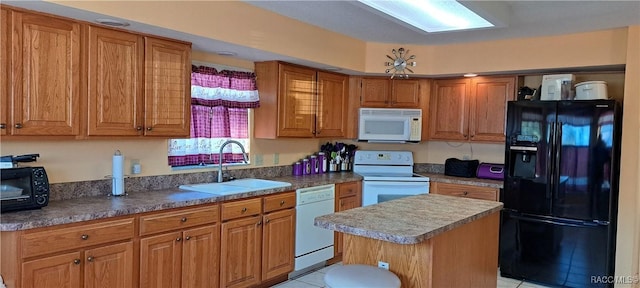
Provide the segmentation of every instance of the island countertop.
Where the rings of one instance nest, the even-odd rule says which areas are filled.
[[[400,244],[416,244],[455,228],[501,210],[503,204],[499,202],[432,194],[419,195],[407,197],[374,205],[356,208],[315,218],[314,225],[322,228],[369,238]]]

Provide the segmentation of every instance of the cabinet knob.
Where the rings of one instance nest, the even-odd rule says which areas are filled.
[[[192,238],[190,236],[186,236],[185,239],[185,240],[189,240]]]
[[[81,262],[81,260],[79,259],[74,259],[73,262],[75,265],[79,265]]]
[[[84,234],[82,236],[81,234],[81,239],[84,240],[88,240],[89,236],[90,235]]]
[[[271,220],[267,218],[266,220],[265,218],[265,224],[269,223],[270,221]]]
[[[465,190],[463,193],[464,196],[467,196],[468,194],[467,190],[466,192]]]
[[[258,221],[257,226],[258,226],[262,225],[262,221]]]
[[[153,128],[151,127],[147,127],[146,130],[148,131],[152,131]]]
[[[138,131],[142,131],[143,129],[143,127],[141,126],[137,126],[136,129]]]
[[[321,131],[319,130],[314,134],[319,135],[321,134]]]
[[[280,206],[282,206],[286,203],[285,202],[283,199],[280,203]]]
[[[184,216],[182,219],[181,217],[181,222],[186,222],[187,220],[186,216],[185,218]]]
[[[6,129],[6,124],[4,123],[0,123],[0,129]]]
[[[247,209],[245,206],[243,209],[242,207],[241,213],[245,213],[247,210]]]
[[[88,257],[87,258],[88,263],[89,262],[93,262],[94,258],[95,257],[90,256]]]
[[[183,239],[180,237],[179,237],[175,239],[177,240],[175,241],[179,242]]]
[[[24,126],[20,123],[17,123],[13,126],[18,129],[19,129],[23,127]]]
[[[312,130],[312,134],[317,134],[316,131],[317,130]]]

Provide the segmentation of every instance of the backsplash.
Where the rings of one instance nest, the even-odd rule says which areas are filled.
[[[215,182],[217,174],[215,170],[206,172],[186,173],[178,174],[151,176],[125,178],[125,193],[131,193],[145,191],[174,188],[184,184],[189,184]],[[107,196],[111,194],[111,180],[107,179],[106,180],[80,181],[76,182],[56,183],[50,185],[50,201],[57,201],[84,197]],[[292,172],[290,164],[284,166],[280,166],[240,169],[224,171],[231,176],[237,178],[272,178],[286,176],[290,176]],[[421,173],[444,173],[444,164],[416,163],[414,166],[414,172]]]

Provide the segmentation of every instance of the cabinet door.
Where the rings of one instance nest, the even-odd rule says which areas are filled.
[[[477,77],[472,80],[471,87],[471,94],[469,127],[470,137],[471,141],[479,141],[504,143],[505,139],[506,111],[507,101],[514,100],[516,95],[515,86],[516,77]]]
[[[27,288],[57,287],[74,288],[81,288],[81,273],[82,265],[81,252],[73,252],[69,253],[30,261],[22,263],[22,287]]]
[[[335,210],[337,212],[355,208],[362,206],[362,196],[361,189],[362,185],[360,181],[353,182],[341,183],[336,186],[337,192],[337,197],[336,201]],[[334,235],[334,257],[342,255],[343,251],[343,234],[339,232],[335,232]]]
[[[142,135],[143,121],[143,66],[144,44],[141,36],[125,32],[92,26],[88,26],[89,75],[88,82],[88,126],[87,135],[133,136]]]
[[[343,137],[345,134],[346,121],[347,117],[348,77],[344,75],[335,74],[323,72],[318,72],[317,76],[318,102],[316,129],[316,137]]]
[[[142,238],[140,241],[140,288],[152,287],[176,288],[181,286],[180,278],[181,274],[182,236],[182,232],[174,232],[151,237]]]
[[[8,96],[10,91],[9,87],[10,79],[9,61],[8,59],[10,48],[9,36],[10,24],[9,11],[3,8],[4,9],[0,9],[0,50],[0,122],[0,135],[6,135],[8,126],[8,112],[9,107]]]
[[[99,288],[104,287],[125,288],[133,286],[133,242],[126,242],[97,248],[85,251],[84,288]]]
[[[73,136],[79,134],[80,61],[80,24],[78,23],[48,16],[17,12],[13,12],[13,33],[12,37],[13,49],[13,102],[12,135],[56,135]]]
[[[390,79],[386,78],[363,78],[362,80],[361,99],[360,103],[362,107],[389,107]]]
[[[469,99],[469,83],[468,79],[454,79],[450,80],[435,80],[430,103],[430,126],[429,128],[431,140],[461,140],[466,141],[468,138],[468,131]]]
[[[262,216],[254,216],[230,221],[222,224],[221,238],[220,287],[246,287],[260,284],[261,268]]]
[[[204,227],[192,229],[184,231],[183,236],[184,237],[182,267],[182,287],[218,287],[219,271],[220,225],[212,225]]]
[[[390,103],[392,107],[401,108],[420,108],[420,80],[414,79],[403,79],[401,80],[392,80],[392,89]]]
[[[294,267],[295,229],[295,209],[286,209],[279,211],[273,212],[263,216],[263,224],[264,222],[263,235],[262,264],[262,281],[270,279],[274,277],[286,274],[292,271]]]
[[[278,137],[314,137],[316,108],[316,70],[279,64],[279,75],[278,112]]]
[[[190,82],[191,48],[189,44],[145,37],[145,135],[154,136],[164,136],[179,137],[190,136],[190,117],[191,113],[190,94]]]

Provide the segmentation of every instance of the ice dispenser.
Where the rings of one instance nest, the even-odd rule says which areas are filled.
[[[513,145],[509,147],[509,157],[508,161],[510,161],[510,168],[508,172],[511,177],[528,178],[535,178],[536,174],[536,165],[538,150],[537,146],[525,145]]]

